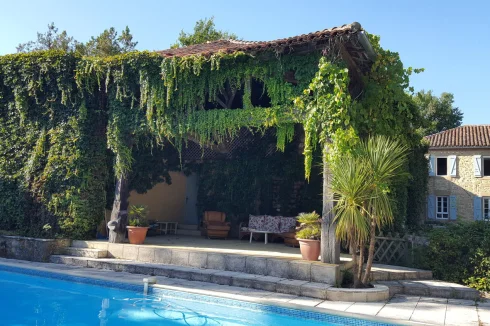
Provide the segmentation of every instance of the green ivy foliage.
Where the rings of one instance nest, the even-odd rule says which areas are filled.
[[[486,291],[490,291],[490,262],[488,257],[490,257],[490,225],[482,220],[477,222],[460,222],[456,224],[452,224],[442,228],[436,228],[431,231],[429,235],[429,243],[428,247],[422,247],[414,254],[416,266],[422,268],[432,270],[434,274],[434,278],[451,282],[464,283],[479,290]]]
[[[321,181],[309,184],[304,181],[304,173],[303,156],[298,150],[298,142],[287,143],[284,152],[277,151],[268,156],[264,157],[264,153],[270,148],[270,139],[265,139],[258,133],[252,147],[242,149],[231,160],[222,160],[210,161],[195,168],[199,176],[198,201],[199,211],[212,210],[224,211],[232,222],[241,221],[248,222],[249,214],[257,215],[262,214],[290,216],[297,216],[300,212],[322,209]],[[320,173],[317,159],[312,171],[316,176]],[[300,186],[295,194],[295,185]]]
[[[33,233],[42,225],[49,224],[62,234],[74,237],[84,237],[90,234],[104,215],[106,192],[113,180],[107,177],[114,172],[116,177],[133,175],[140,179],[132,183],[151,186],[154,173],[134,172],[144,155],[136,150],[154,142],[150,148],[172,145],[179,152],[189,137],[204,145],[217,144],[236,135],[242,127],[258,133],[268,128],[276,128],[277,148],[284,151],[294,136],[295,124],[302,124],[305,132],[304,171],[309,179],[316,145],[324,148],[329,142],[333,156],[340,155],[359,139],[376,133],[400,137],[414,147],[420,140],[413,131],[418,125],[418,117],[410,97],[408,79],[413,69],[404,68],[397,54],[381,49],[378,38],[370,37],[378,57],[364,81],[365,92],[355,99],[350,98],[348,70],[335,58],[325,58],[318,52],[302,55],[259,57],[240,52],[165,58],[156,53],[132,52],[110,57],[81,57],[77,54],[52,51],[0,56],[0,183],[1,197],[9,204],[4,207],[0,225]],[[270,107],[253,107],[251,79],[263,84],[263,92],[270,100]],[[220,108],[219,101],[223,89],[233,90],[243,97],[238,107]],[[285,74],[294,72],[295,83],[285,81]],[[113,163],[108,165],[108,157],[113,157]]]
[[[0,57],[0,148],[0,177],[2,205],[2,228],[20,230],[23,234],[38,235],[44,225],[49,224],[58,232],[78,238],[84,237],[94,230],[103,213],[105,197],[106,168],[104,163],[105,157],[105,144],[99,140],[105,137],[105,118],[103,112],[99,110],[97,100],[77,88],[74,77],[74,73],[79,57],[58,51],[13,55]]]

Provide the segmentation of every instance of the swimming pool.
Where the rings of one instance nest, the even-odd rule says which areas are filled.
[[[31,270],[18,268],[8,268],[0,266],[0,325],[97,325],[101,326],[122,325],[139,325],[143,326],[164,325],[286,325],[304,326],[323,325],[342,325],[383,326],[388,324],[294,309],[246,302],[169,290],[156,290],[149,296],[142,295],[142,286],[83,278],[54,273],[42,272],[43,277],[23,273],[40,274]],[[94,283],[99,285],[89,284],[80,282]]]

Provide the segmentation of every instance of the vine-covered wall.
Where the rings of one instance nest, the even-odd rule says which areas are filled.
[[[370,37],[378,56],[371,72],[364,78],[365,90],[358,98],[352,100],[348,91],[349,79],[347,70],[338,58],[322,57],[319,50],[308,54],[261,57],[239,52],[231,54],[218,53],[207,57],[199,55],[165,58],[151,52],[133,52],[108,58],[86,57],[53,51],[0,56],[0,203],[0,229],[15,229],[27,234],[46,235],[57,233],[77,238],[91,236],[99,222],[103,219],[108,189],[113,189],[114,177],[128,176],[143,191],[162,178],[150,170],[146,174],[143,154],[172,145],[178,153],[189,139],[205,146],[215,146],[235,136],[242,127],[258,133],[273,126],[276,130],[276,147],[283,152],[294,137],[296,124],[302,124],[304,129],[304,168],[308,179],[318,143],[322,148],[331,140],[331,156],[339,155],[360,137],[379,133],[401,137],[414,147],[421,140],[412,132],[418,125],[416,112],[407,93],[409,89],[408,78],[412,71],[403,67],[397,54],[381,49],[377,37]],[[162,157],[160,162],[169,168],[178,165]],[[231,93],[237,96],[225,106],[221,105]],[[294,72],[294,81],[287,81],[284,74]],[[263,95],[258,93],[255,85],[261,85]]]
[[[13,229],[25,234],[50,236],[61,228],[65,234],[77,237],[83,237],[90,233],[100,220],[105,204],[105,186],[107,179],[105,133],[107,119],[104,110],[100,108],[99,97],[100,93],[94,88],[91,95],[77,87],[73,76],[80,58],[60,52],[39,53],[15,55],[0,57],[0,229]]]

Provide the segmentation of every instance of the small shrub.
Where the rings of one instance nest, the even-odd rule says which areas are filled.
[[[146,206],[144,205],[131,205],[129,209],[129,215],[128,213],[129,221],[129,226],[140,227],[147,227],[149,224],[147,220],[148,210]]]
[[[418,248],[415,252],[415,265],[420,268],[432,270],[434,278],[457,283],[466,284],[476,289],[486,291],[490,291],[490,224],[485,222],[461,222],[449,225],[443,228],[434,228],[429,234],[429,246]]]
[[[486,255],[483,249],[479,248],[474,255],[470,260],[471,265],[474,266],[473,275],[469,277],[464,281],[467,285],[480,291],[490,292],[490,257],[488,253]]]
[[[296,238],[300,239],[319,240],[321,236],[321,230],[320,217],[315,211],[310,213],[300,213],[297,219],[301,224],[299,229],[296,233]]]

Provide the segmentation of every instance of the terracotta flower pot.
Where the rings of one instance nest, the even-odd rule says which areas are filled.
[[[130,244],[143,244],[145,240],[148,228],[149,227],[141,227],[127,226],[128,232],[128,237]]]
[[[320,242],[319,240],[299,239],[298,240],[300,245],[300,249],[302,256],[303,259],[311,261],[317,261],[320,255],[321,248],[320,246]]]

